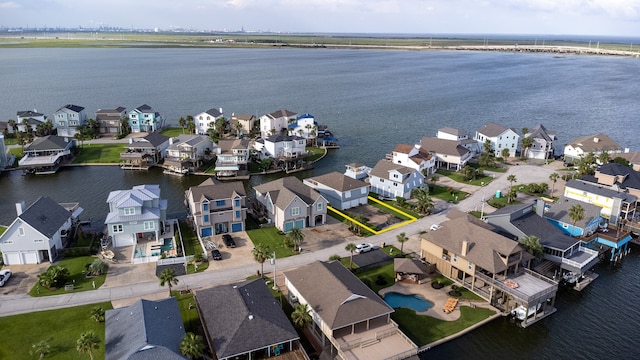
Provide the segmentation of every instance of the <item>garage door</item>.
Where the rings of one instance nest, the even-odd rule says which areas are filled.
[[[27,253],[23,253],[24,261],[25,264],[35,264],[39,263],[38,255],[37,252],[25,252]]]
[[[303,229],[305,226],[305,220],[303,219],[299,220],[296,220],[295,225],[295,227],[299,229]]]
[[[127,235],[120,235],[114,236],[113,241],[114,247],[129,246],[135,245],[134,244],[133,235],[129,234],[125,234]]]
[[[289,221],[284,223],[283,231],[286,232],[287,232],[293,229],[294,223],[293,221]]]
[[[243,231],[243,227],[242,223],[233,223],[231,226],[231,232],[239,232]]]
[[[207,227],[205,228],[201,228],[201,237],[205,237],[213,235],[212,234],[212,229],[211,227]]]
[[[23,264],[21,255],[17,252],[12,252],[10,253],[5,253],[5,258],[7,261],[7,265],[19,265]]]

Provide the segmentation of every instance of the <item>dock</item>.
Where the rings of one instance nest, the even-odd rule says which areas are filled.
[[[585,288],[596,279],[600,276],[596,273],[592,271],[589,272],[585,274],[584,275],[584,279],[576,283],[576,285],[572,288],[577,291],[581,291]]]

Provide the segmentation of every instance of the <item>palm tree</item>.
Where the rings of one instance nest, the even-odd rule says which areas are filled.
[[[524,127],[522,129],[522,135],[525,136],[528,132],[528,128]]]
[[[525,157],[526,157],[528,153],[528,149],[533,145],[533,139],[530,137],[523,137],[523,138],[521,141],[521,145],[523,149],[523,152],[522,156]]]
[[[574,204],[569,210],[569,217],[573,222],[573,227],[571,233],[572,237],[575,230],[575,226],[577,222],[583,220],[585,216],[585,211],[583,207],[579,204]]]
[[[490,139],[486,139],[484,143],[483,144],[484,152],[489,153],[491,152],[491,143]]]
[[[408,241],[409,239],[404,232],[403,232],[396,236],[397,241],[400,242],[401,246],[401,253],[403,253],[403,247],[404,243]]]
[[[9,127],[12,131],[13,132],[17,132],[16,121],[12,119],[9,119],[7,122]]]
[[[435,175],[434,174],[431,178],[431,180],[434,186],[435,186],[436,182],[439,181],[439,176]]]
[[[533,235],[529,235],[531,236],[526,236],[520,239],[520,242],[527,252],[533,255],[538,259],[542,258],[543,254],[544,254],[544,250],[539,238]]]
[[[291,231],[286,234],[285,238],[287,243],[293,243],[295,248],[297,249],[300,244],[304,241],[304,235],[301,230],[301,229],[297,228],[293,228]]]
[[[268,259],[271,252],[267,246],[261,243],[257,243],[254,247],[252,251],[252,255],[253,255],[255,261],[261,264],[261,270],[260,274],[263,279],[264,277],[264,262]]]
[[[109,265],[105,262],[99,259],[97,259],[93,261],[89,267],[89,272],[91,275],[98,276],[104,274],[108,271]]]
[[[193,116],[189,115],[186,118],[186,124],[187,130],[189,134],[195,133],[196,129],[196,125]]]
[[[332,261],[338,261],[342,258],[339,255],[335,254],[329,257],[329,259],[330,263]]]
[[[184,117],[180,117],[178,121],[179,125],[182,129],[182,133],[184,134],[185,126],[186,128],[187,123]]]
[[[93,349],[99,349],[100,339],[93,330],[82,333],[80,337],[76,343],[76,348],[78,352],[84,353],[88,353],[91,360],[93,360]]]
[[[175,271],[172,269],[168,268],[164,270],[163,270],[160,275],[160,286],[165,286],[165,284],[168,286],[169,290],[169,295],[171,298],[171,293],[172,285],[177,285],[179,281],[176,276]]]
[[[179,349],[182,354],[188,358],[191,359],[201,358],[204,353],[204,345],[202,336],[194,334],[195,333],[187,332],[179,345]]]
[[[510,192],[513,184],[513,183],[517,181],[516,175],[512,174],[508,176],[507,179],[510,183]]]
[[[97,322],[104,322],[105,320],[105,310],[101,307],[97,306],[99,307],[94,307],[91,312],[91,319]]]
[[[603,151],[598,157],[598,162],[599,160],[600,164],[605,164],[611,161],[611,158],[608,152],[607,151]]]
[[[35,356],[37,355],[40,360],[44,358],[45,355],[51,352],[49,341],[50,340],[43,340],[31,345],[30,355]]]
[[[501,155],[503,159],[504,160],[502,161],[506,163],[508,158],[510,154],[510,153],[509,149],[505,148],[501,151]]]
[[[296,328],[300,329],[304,329],[312,323],[313,319],[309,313],[309,309],[307,304],[296,304],[294,310],[291,315],[292,322]]]
[[[427,190],[423,188],[415,188],[412,192],[412,196],[416,202],[415,206],[415,210],[421,213],[430,214],[434,207],[435,206],[433,201]]]
[[[353,243],[348,243],[344,249],[350,252],[350,267],[351,271],[353,269],[352,265],[353,263],[353,254],[357,248],[355,244]]]
[[[557,181],[560,176],[559,174],[554,172],[555,173],[550,174],[549,177],[549,178],[552,182],[552,190],[551,195],[552,197],[555,190],[555,185]]]
[[[29,122],[27,118],[23,118],[21,125],[23,125],[25,130],[24,129],[25,133],[32,133],[32,130],[29,124]]]

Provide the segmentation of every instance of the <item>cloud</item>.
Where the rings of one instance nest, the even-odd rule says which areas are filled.
[[[0,4],[0,8],[3,9],[11,9],[20,8],[21,6],[21,5],[15,2],[10,1],[8,2],[1,2]]]

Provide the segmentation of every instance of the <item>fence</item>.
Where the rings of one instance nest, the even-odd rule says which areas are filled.
[[[193,259],[192,255],[188,256],[179,257],[171,258],[159,259],[158,258],[157,263],[158,266],[162,265],[166,265],[181,264],[187,263]]]

